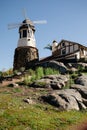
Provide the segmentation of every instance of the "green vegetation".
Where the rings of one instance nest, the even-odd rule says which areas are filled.
[[[48,49],[48,50],[52,51],[52,45],[51,44],[47,44],[46,48],[45,46],[44,49]]]
[[[4,87],[3,92],[0,92],[0,130],[28,130],[26,129],[33,130],[63,130],[67,129],[68,130],[70,126],[74,124],[74,125],[80,122],[81,120],[86,119],[87,115],[87,112],[85,111],[65,111],[59,112],[58,110],[47,104],[44,104],[39,102],[36,104],[30,105],[24,102],[23,103],[23,99],[30,95],[24,96],[22,94],[22,87],[21,89],[20,87],[21,91],[16,92],[15,89],[16,88],[8,88],[9,93],[3,93],[7,90]],[[30,94],[32,93],[32,95],[34,94],[33,90]],[[28,87],[27,89],[26,93],[28,91]]]
[[[51,68],[45,68],[44,71],[44,75],[49,75],[54,74],[52,75],[56,74],[59,74],[59,71],[55,69]]]
[[[36,71],[29,69],[28,71],[24,78],[23,84],[24,83],[26,85],[27,85],[32,82],[33,82],[38,79],[42,78],[44,76],[49,75],[53,74],[51,75],[55,74],[59,74],[59,71],[55,69],[49,68],[48,68],[39,67],[34,70]]]
[[[87,112],[86,110],[78,111],[73,110],[71,111],[63,111],[59,112],[57,108],[43,102],[39,100],[39,96],[48,93],[46,89],[36,89],[28,87],[21,86],[17,88],[10,86],[6,86],[4,87],[0,86],[0,130],[70,130],[70,126],[73,125],[75,125],[83,121],[83,120],[87,120]],[[49,68],[45,68],[39,67],[40,68],[36,68],[36,70],[29,69],[25,75],[23,75],[24,77],[24,81],[22,82],[19,83],[26,86],[29,84],[29,83],[46,75],[53,74],[59,74],[59,72],[60,71]],[[83,72],[83,68],[82,71],[79,67],[79,71],[68,75],[70,79],[69,82],[66,86],[66,88],[69,88],[72,83],[74,83],[74,79],[78,76],[80,70],[81,74]],[[28,97],[31,97],[33,101],[34,99],[35,104],[30,105],[22,100]],[[8,71],[8,74],[7,72],[5,73],[1,72],[0,75],[0,76],[5,75],[11,75],[13,74],[12,71]],[[24,71],[24,67],[20,70],[23,72]],[[18,72],[19,71],[15,71],[14,74],[17,74]],[[41,84],[43,84],[39,82],[39,86]]]

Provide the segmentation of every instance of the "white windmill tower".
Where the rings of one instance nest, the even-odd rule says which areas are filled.
[[[27,69],[31,66],[34,66],[35,62],[39,60],[38,48],[37,50],[36,45],[36,43],[34,34],[35,32],[35,28],[34,24],[45,24],[46,22],[46,20],[40,21],[32,21],[34,22],[30,21],[32,20],[26,19],[21,23],[17,24],[12,24],[8,25],[8,29],[10,29],[14,28],[19,27],[19,38],[18,42],[17,47],[15,50],[14,58],[13,69],[16,70],[20,69],[21,67],[25,67],[23,68]]]

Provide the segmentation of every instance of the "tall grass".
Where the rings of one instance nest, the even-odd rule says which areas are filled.
[[[56,74],[59,74],[59,70],[54,69],[49,67],[50,68],[45,68],[44,71],[44,75],[49,75],[54,74],[52,75]]]
[[[30,69],[29,68],[28,73],[26,76],[25,74],[24,83],[27,85],[32,82],[43,77],[44,76],[48,75],[59,74],[59,71],[55,69],[49,68],[38,67],[34,70]]]
[[[43,67],[39,67],[35,70],[36,78],[37,79],[39,79],[44,76],[44,71]]]

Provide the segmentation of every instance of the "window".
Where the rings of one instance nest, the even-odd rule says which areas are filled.
[[[27,37],[27,30],[23,30],[23,37]]]
[[[22,31],[20,31],[19,34],[20,34],[19,37],[22,38]]]
[[[21,31],[20,33],[20,39],[21,37]]]
[[[62,55],[65,55],[66,54],[66,50],[64,48],[62,51]]]
[[[65,46],[65,43],[63,41],[62,46]]]

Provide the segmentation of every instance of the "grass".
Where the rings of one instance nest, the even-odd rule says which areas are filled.
[[[27,88],[25,89],[20,87],[20,89],[18,89],[22,91],[15,91],[15,88],[6,87],[2,88],[1,87],[0,96],[0,130],[68,130],[68,129],[71,125],[76,124],[87,117],[87,112],[85,111],[73,111],[75,110],[69,111],[65,111],[59,112],[56,108],[51,106],[51,105],[46,104],[39,101],[37,102],[36,100],[36,104],[30,105],[24,102],[23,103],[23,99],[29,96],[33,96],[32,97],[35,101],[37,97],[38,99],[38,94],[40,95],[42,92],[40,94],[40,90],[35,90],[34,92],[31,88]],[[6,88],[7,89],[9,93],[4,93],[6,92]],[[37,96],[34,96],[35,92]],[[42,90],[43,91],[44,93],[44,90]]]
[[[59,74],[59,71],[55,69],[50,68],[49,66],[49,68],[37,67],[35,70],[29,69],[27,74],[25,74],[23,83],[24,85],[28,85],[35,81],[36,80],[37,80],[47,75],[51,75],[52,73],[52,75]]]
[[[7,86],[3,87],[0,86],[0,130],[70,130],[70,126],[75,125],[84,121],[85,120],[87,120],[87,111],[74,111],[76,110],[68,111],[58,111],[58,109],[54,107],[39,100],[38,101],[39,96],[43,95],[48,93],[48,91],[45,87],[45,89],[37,89],[29,87],[25,87],[29,82],[33,81],[38,78],[38,79],[42,77],[44,75],[51,73],[51,74],[58,73],[57,71],[53,70],[52,70],[48,68],[45,70],[41,68],[38,68],[36,71],[30,70],[29,71],[30,77],[29,75],[27,75],[26,74],[25,79],[21,86],[17,88]],[[77,74],[73,73],[75,74],[68,75],[70,76],[70,80],[68,84],[68,85],[65,86],[65,88],[69,88],[70,86],[74,81],[74,80],[77,76]],[[24,102],[23,103],[23,99],[28,98],[26,97],[31,97],[35,102],[35,104],[30,105]],[[39,83],[40,86],[43,83]],[[32,75],[32,80],[31,77]],[[37,74],[37,78],[36,76]]]

